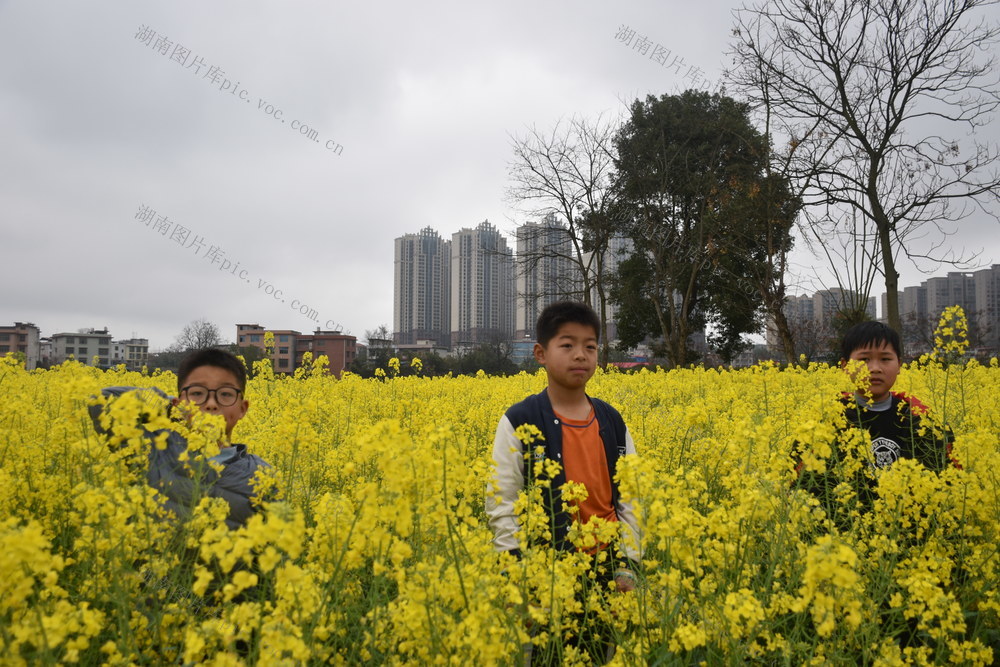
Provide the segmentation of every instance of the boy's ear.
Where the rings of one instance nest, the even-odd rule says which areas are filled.
[[[249,406],[249,401],[245,399],[240,403],[240,407],[242,408],[241,412],[238,417],[235,418],[237,422],[241,420],[246,416]]]
[[[545,363],[545,348],[541,345],[539,343],[535,343],[533,349],[533,354],[535,359],[539,364],[544,365]]]

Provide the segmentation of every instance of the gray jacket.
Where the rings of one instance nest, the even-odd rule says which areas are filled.
[[[231,528],[237,528],[246,523],[255,511],[251,500],[257,496],[253,487],[253,478],[258,471],[272,467],[258,456],[249,453],[245,444],[235,444],[221,448],[221,453],[207,460],[223,465],[221,472],[217,472],[204,459],[182,462],[179,457],[187,448],[187,441],[181,434],[169,429],[148,430],[144,429],[144,437],[148,443],[146,480],[164,496],[163,505],[177,517],[187,518],[202,496],[224,498],[231,508],[225,523]],[[151,411],[169,410],[171,398],[157,388],[109,387],[102,390],[102,395],[107,398],[116,398],[127,392],[136,391],[152,392]],[[100,425],[101,405],[94,405],[88,408],[97,433],[106,434],[114,431],[114,423],[106,430]],[[166,448],[160,449],[154,445],[155,439],[163,433],[167,433]],[[142,417],[143,424],[148,420],[145,412]]]

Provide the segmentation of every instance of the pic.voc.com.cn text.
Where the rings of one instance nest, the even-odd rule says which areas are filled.
[[[190,49],[161,35],[147,26],[141,25],[134,38],[187,70],[191,70],[196,75],[214,85],[218,84],[218,89],[250,104],[252,103],[251,97],[246,88],[240,88],[240,82],[226,78],[226,72],[217,66],[208,64],[203,57],[193,53]],[[289,126],[294,131],[315,143],[320,144],[328,151],[340,156],[343,152],[343,146],[331,139],[322,142],[318,131],[298,119],[290,121]],[[257,109],[273,119],[286,123],[283,110],[264,99],[257,97]]]
[[[248,284],[252,284],[251,274],[247,268],[241,268],[242,263],[226,257],[226,253],[221,247],[207,242],[202,236],[195,234],[189,229],[179,223],[172,221],[165,215],[159,215],[156,211],[145,205],[140,206],[134,218],[156,233],[175,243],[183,250],[191,250],[195,256],[199,256],[213,266],[218,265],[217,270],[228,274]],[[289,303],[290,308],[318,325],[322,320],[317,310],[297,299],[288,300],[282,290],[263,278],[257,278],[257,289],[265,294],[282,303]],[[324,324],[324,329],[331,331],[343,331],[345,327],[329,318]]]

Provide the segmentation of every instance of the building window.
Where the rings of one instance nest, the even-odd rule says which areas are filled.
[[[70,347],[67,347],[65,351],[65,355],[74,354],[74,348]]]
[[[278,363],[277,364],[279,368],[288,368],[289,363],[289,359],[285,358],[280,358],[282,359],[278,359]]]
[[[18,347],[18,351],[21,352],[25,352],[26,354],[26,345],[19,345]]]
[[[8,345],[0,345],[0,354],[4,354],[10,352],[10,346]]]
[[[279,354],[288,354],[289,347],[280,347],[279,350]]]
[[[108,348],[98,348],[98,354],[102,356],[107,356],[108,354]]]
[[[18,341],[21,342],[26,342],[27,338],[27,334],[18,334]]]
[[[0,333],[0,340],[4,341],[8,341],[10,338],[10,334],[8,333]]]
[[[285,334],[287,335],[280,335],[279,338],[279,342],[285,343],[289,342],[289,335]]]
[[[245,337],[241,335],[240,337],[239,335],[239,341],[240,343],[244,343],[244,339]]]
[[[87,348],[79,348],[77,354],[82,357],[85,357],[88,353]]]
[[[259,334],[254,334],[250,335],[250,342],[253,343],[257,343],[261,342],[261,335]]]

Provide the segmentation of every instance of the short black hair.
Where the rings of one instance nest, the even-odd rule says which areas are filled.
[[[178,392],[184,387],[187,378],[195,369],[205,366],[217,367],[231,372],[235,377],[240,390],[245,392],[247,377],[246,370],[242,362],[235,356],[229,352],[216,348],[204,348],[190,351],[180,363],[178,373]]]
[[[841,360],[848,360],[853,352],[857,349],[874,345],[880,347],[887,342],[894,350],[902,362],[902,346],[900,336],[894,329],[883,323],[875,321],[866,321],[853,326],[845,332],[841,345]]]
[[[561,326],[568,323],[573,323],[592,327],[598,340],[600,336],[600,320],[595,311],[585,303],[573,301],[560,301],[548,305],[541,313],[536,324],[536,342],[544,348],[556,334]]]

